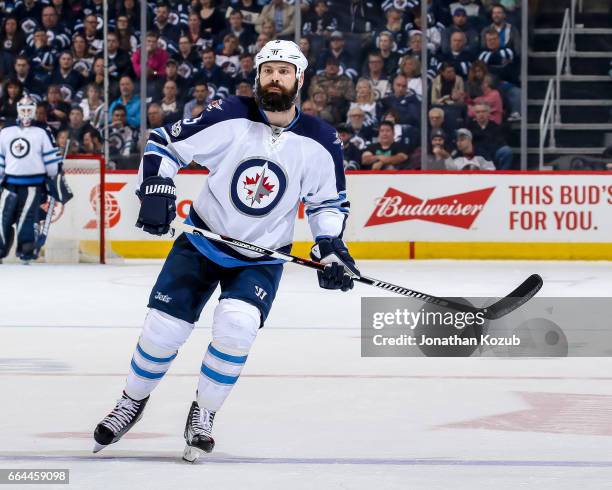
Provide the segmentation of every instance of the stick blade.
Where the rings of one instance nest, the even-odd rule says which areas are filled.
[[[500,318],[510,313],[524,304],[532,298],[541,288],[543,284],[543,280],[541,276],[537,274],[532,274],[514,290],[506,296],[486,309],[485,317],[492,320]]]

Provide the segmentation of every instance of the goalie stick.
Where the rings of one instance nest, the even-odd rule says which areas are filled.
[[[54,211],[56,202],[55,198],[50,196],[48,201],[48,205],[46,214],[44,222],[40,233],[37,238],[35,244],[36,255],[37,257],[42,248],[45,244],[47,239]],[[67,153],[71,143],[71,139],[67,139],[62,158],[62,163],[66,159]],[[61,169],[57,171],[61,171]]]
[[[510,313],[531,299],[540,289],[543,283],[542,278],[536,274],[532,274],[508,295],[487,307],[480,308],[424,293],[376,279],[363,276],[353,276],[354,281],[383,289],[398,294],[414,298],[424,302],[438,305],[459,311],[480,313],[486,318],[492,320],[500,318]],[[206,238],[215,241],[247,250],[275,259],[293,263],[321,271],[325,268],[323,264],[310,260],[258,246],[254,244],[217,234],[211,231],[201,229],[175,219],[171,222],[171,227],[177,230]]]

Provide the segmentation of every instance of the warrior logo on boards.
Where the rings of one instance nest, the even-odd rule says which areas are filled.
[[[285,172],[276,162],[263,158],[255,157],[242,161],[235,170],[231,183],[230,195],[232,202],[238,211],[249,216],[264,216],[271,212],[281,199],[286,189],[287,179]]]
[[[10,152],[14,157],[19,159],[23,158],[29,154],[30,150],[30,144],[24,137],[19,137],[10,142]]]

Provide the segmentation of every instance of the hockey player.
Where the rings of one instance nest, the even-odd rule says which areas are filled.
[[[317,275],[321,287],[346,291],[353,287],[353,274],[360,273],[341,238],[348,213],[341,143],[334,129],[320,120],[301,113],[295,104],[297,94],[303,83],[307,60],[293,41],[269,41],[256,57],[256,98],[234,97],[212,102],[198,118],[184,120],[153,130],[147,143],[139,171],[141,207],[137,225],[153,235],[166,234],[175,215],[175,186],[172,180],[178,170],[193,161],[210,169],[208,180],[195,200],[186,223],[271,248],[288,251],[291,246],[294,224],[300,200],[304,202],[315,244],[310,256],[328,266]],[[196,395],[188,414],[184,435],[186,442],[183,458],[193,462],[204,452],[211,452],[215,444],[211,434],[214,418],[239,377],[259,328],[264,324],[276,294],[282,271],[282,262],[243,254],[233,249],[196,236],[183,234],[177,238],[151,293],[143,329],[135,349],[123,395],[115,407],[96,427],[94,453],[120,439],[140,418],[151,393],[164,375],[191,332],[205,304],[220,283],[221,294],[213,316],[212,339],[202,361]]]
[[[4,127],[0,132],[0,259],[6,257],[10,250],[15,234],[17,235],[17,257],[26,262],[37,258],[38,252],[36,245],[40,216],[40,207],[47,192],[59,202],[66,202],[67,195],[65,185],[59,172],[62,159],[53,137],[49,130],[34,123],[36,104],[30,97],[24,96],[17,104],[18,123]]]

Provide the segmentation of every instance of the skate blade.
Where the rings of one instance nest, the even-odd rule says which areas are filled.
[[[106,445],[98,444],[100,443],[95,442],[93,450],[93,453],[97,453],[106,447]]]
[[[195,463],[202,455],[207,454],[202,450],[192,446],[186,445],[183,454],[183,460],[191,463]]]

